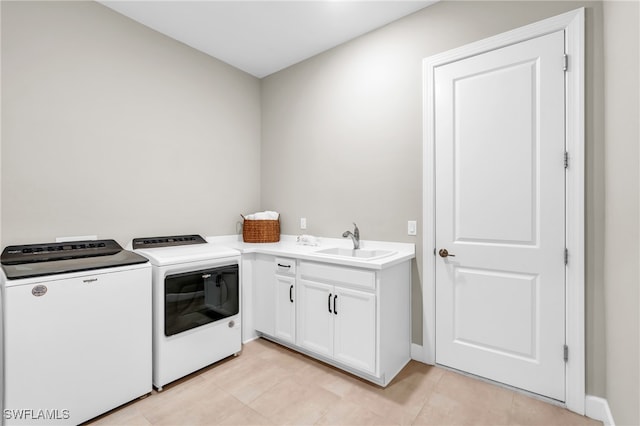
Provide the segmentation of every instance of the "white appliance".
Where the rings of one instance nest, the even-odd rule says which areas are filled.
[[[153,384],[159,391],[167,384],[231,355],[237,355],[241,350],[240,274],[240,253],[233,249],[218,246],[208,243],[200,235],[180,235],[182,236],[137,238],[132,241],[134,251],[148,258],[152,264],[153,286]]]
[[[74,242],[8,246],[2,253],[2,271],[0,275],[4,328],[4,379],[2,419],[5,425],[21,424],[44,425],[79,424],[139,397],[151,392],[151,267],[147,259],[123,249],[112,239]]]

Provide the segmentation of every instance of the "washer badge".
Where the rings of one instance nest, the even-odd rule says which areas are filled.
[[[44,295],[46,294],[48,289],[47,288],[45,285],[35,285],[37,286],[33,287],[32,292],[33,296],[39,297]]]

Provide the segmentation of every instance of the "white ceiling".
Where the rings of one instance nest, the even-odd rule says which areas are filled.
[[[153,29],[255,76],[261,78],[357,37],[430,5],[438,1],[402,0],[361,0],[357,1],[323,0],[273,1],[269,0],[251,1],[238,0],[234,1],[142,0],[135,1],[121,0],[99,0],[102,4]]]

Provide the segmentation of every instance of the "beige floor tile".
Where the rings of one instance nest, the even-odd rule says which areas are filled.
[[[451,371],[445,371],[438,383],[436,387],[436,392],[445,396],[467,407],[473,408],[477,410],[483,410],[490,406],[494,411],[503,411],[507,412],[510,410],[515,393],[511,390]]]
[[[264,351],[269,350],[273,350],[276,345],[268,340],[257,338],[245,344],[243,344],[241,354],[252,356],[254,356]]]
[[[281,382],[249,404],[253,409],[277,424],[313,424],[321,418],[333,404],[338,402],[340,398],[328,391],[317,386],[300,383],[292,377]]]
[[[445,369],[425,364],[412,360],[411,360],[396,377],[392,380],[391,384],[408,382],[417,385],[427,384],[433,386],[437,384],[446,371]]]
[[[434,393],[427,401],[413,423],[415,425],[488,425],[505,425],[509,424],[509,409],[495,409],[491,404],[484,407],[480,407],[475,405],[467,405],[459,400],[451,398],[446,395],[438,393]]]
[[[218,387],[233,395],[246,405],[274,386],[278,383],[293,375],[294,372],[278,364],[266,361],[258,356],[259,354],[250,355],[244,354],[235,359],[233,363],[228,363],[224,369],[211,369],[201,376],[207,381],[214,383]]]
[[[122,425],[141,426],[147,426],[151,425],[147,418],[140,412],[136,403],[131,403],[98,418],[93,420],[91,424],[98,426],[118,426]]]
[[[400,381],[383,388],[367,382],[360,382],[344,396],[344,399],[357,405],[370,409],[375,413],[386,418],[391,422],[401,424],[411,424],[420,411],[432,391],[427,387],[418,386],[414,383]]]
[[[394,423],[366,408],[344,400],[340,400],[336,404],[332,404],[330,408],[315,424],[318,425],[333,425],[337,426],[342,425],[348,426],[367,425],[392,425]]]
[[[243,406],[243,407],[225,416],[218,419],[216,424],[221,425],[231,425],[244,426],[251,425],[255,426],[262,425],[274,425],[269,419],[247,406]]]
[[[403,425],[408,424],[445,426],[449,425],[582,426],[596,426],[602,423],[572,413],[567,410],[501,387],[448,370],[411,361],[385,389],[318,361],[262,339],[245,344],[240,357],[231,357],[166,386],[163,392],[153,392],[149,397],[133,402],[96,419],[90,424],[103,425],[283,425],[287,424],[304,425]]]
[[[590,426],[601,425],[602,423],[574,413],[564,408],[560,407],[520,394],[515,394],[510,414],[510,421],[511,425],[531,426],[545,425],[550,426],[564,426],[581,425]]]
[[[244,405],[234,397],[217,387],[212,383],[203,380],[178,392],[173,389],[156,394],[149,398],[149,403],[140,409],[143,415],[154,425],[200,425],[215,424],[219,419],[229,415],[235,411],[240,410]]]
[[[271,366],[279,366],[285,368],[292,373],[297,372],[305,368],[309,365],[309,362],[315,362],[314,360],[302,354],[281,346],[269,342],[273,349],[267,349],[258,355],[259,359]]]
[[[318,386],[340,397],[344,396],[355,386],[362,382],[362,380],[352,375],[321,362],[309,359],[306,368],[302,369],[295,374],[295,378],[301,383]]]

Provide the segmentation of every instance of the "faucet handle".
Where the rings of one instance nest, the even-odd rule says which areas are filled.
[[[359,229],[356,224],[357,223],[353,222],[354,228],[354,235],[357,237],[355,238],[359,238]]]

